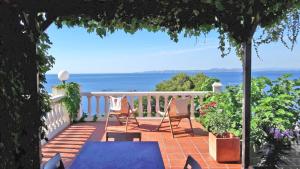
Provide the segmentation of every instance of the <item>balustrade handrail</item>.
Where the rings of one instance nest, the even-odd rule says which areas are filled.
[[[185,95],[196,96],[205,94],[213,92],[211,91],[147,91],[135,92],[137,91],[129,92],[113,92],[105,91],[101,91],[99,92],[81,92],[81,96],[124,96],[122,95],[129,96],[157,96],[155,95],[164,96],[172,96]]]
[[[51,96],[50,99],[51,104],[52,103],[56,103],[61,101],[61,99],[62,99],[66,96],[62,95],[57,95],[55,96]]]
[[[64,97],[64,95],[57,95],[55,96],[51,96],[50,98],[50,102],[51,110],[44,115],[45,124],[47,127],[47,129],[45,129],[45,135],[49,140],[53,138],[56,135],[67,127],[70,123],[67,111],[65,109],[61,101]],[[45,144],[45,142],[46,141],[42,140],[41,144]]]

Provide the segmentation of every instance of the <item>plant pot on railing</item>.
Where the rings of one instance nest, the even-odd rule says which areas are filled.
[[[225,134],[221,136],[217,136],[213,134],[210,131],[209,136],[209,153],[216,161],[221,162],[235,162],[240,161],[240,138],[235,136],[231,134]]]
[[[52,96],[56,96],[60,95],[64,96],[65,94],[65,89],[60,87],[54,86],[52,86]]]

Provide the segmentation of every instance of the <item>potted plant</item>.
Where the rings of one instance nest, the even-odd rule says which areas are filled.
[[[227,114],[223,111],[214,107],[210,107],[204,116],[205,116],[206,122],[206,127],[208,128],[209,134],[209,153],[216,161],[221,162],[229,162],[240,161],[240,138],[229,132],[230,127],[231,123],[229,118]]]
[[[240,161],[240,153],[241,119],[241,105],[242,105],[239,92],[238,87],[227,87],[225,91],[221,93],[217,93],[208,95],[205,99],[204,105],[201,106],[201,114],[199,120],[202,125],[209,131],[209,153],[216,161],[221,162],[233,162]]]

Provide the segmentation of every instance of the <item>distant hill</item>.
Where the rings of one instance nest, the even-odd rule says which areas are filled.
[[[214,69],[202,70],[166,70],[156,71],[152,71],[136,72],[137,73],[182,73],[180,72],[187,73],[197,73],[204,72],[202,73],[209,72],[241,72],[244,70],[237,68],[228,69],[224,68],[212,68]],[[299,72],[300,70],[300,69],[295,69],[277,68],[272,68],[270,69],[254,69],[251,71],[255,72],[266,71],[272,72],[275,71],[290,71],[288,72],[294,71]]]

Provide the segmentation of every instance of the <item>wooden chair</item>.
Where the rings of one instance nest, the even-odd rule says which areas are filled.
[[[128,101],[126,96],[122,97],[110,97],[110,110],[107,116],[105,128],[105,131],[107,131],[109,120],[110,117],[116,117],[119,122],[121,125],[123,124],[121,120],[125,118],[126,120],[126,126],[125,130],[127,133],[127,129],[128,125],[130,119],[134,119],[138,127],[139,127],[139,124],[135,116],[135,112],[131,107]]]
[[[202,169],[200,165],[198,163],[192,156],[188,155],[188,157],[185,164],[184,169]]]
[[[188,97],[177,98],[173,97],[170,101],[167,108],[166,112],[159,112],[163,117],[157,129],[157,131],[159,130],[162,124],[167,117],[169,122],[170,128],[173,138],[174,138],[174,135],[172,122],[178,122],[176,126],[178,126],[179,125],[181,120],[185,118],[187,118],[189,121],[190,126],[192,133],[193,136],[194,134],[190,116],[190,114],[191,116],[189,102],[190,104],[190,98]]]
[[[116,141],[134,141],[134,139],[139,139],[137,140],[141,141],[141,134],[140,132],[128,133],[121,133],[111,132],[107,132],[106,135],[106,141],[109,141],[109,138],[113,138],[115,142]]]
[[[43,167],[43,169],[65,169],[65,168],[60,155],[58,152],[57,154],[48,161],[47,161]]]

